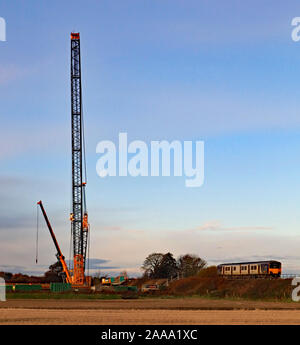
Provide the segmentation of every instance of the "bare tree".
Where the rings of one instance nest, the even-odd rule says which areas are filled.
[[[142,267],[141,267],[144,272],[144,276],[146,276],[152,278],[158,278],[159,270],[160,265],[164,255],[161,253],[153,253],[149,255],[148,255],[143,264]]]
[[[101,270],[100,269],[95,273],[94,273],[93,277],[96,278],[100,279],[102,276]]]
[[[187,277],[191,276],[196,275],[204,268],[208,265],[207,264],[205,260],[196,255],[190,254],[186,254],[180,256],[177,261],[179,272],[183,277]]]

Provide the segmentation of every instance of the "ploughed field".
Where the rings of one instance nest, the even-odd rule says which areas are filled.
[[[62,300],[9,300],[5,302],[0,302],[0,324],[67,324],[71,325],[86,324],[188,324],[300,324],[300,303],[292,302],[276,302],[228,300],[200,298],[152,298],[132,300]]]

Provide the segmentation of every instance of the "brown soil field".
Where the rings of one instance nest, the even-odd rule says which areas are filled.
[[[145,310],[126,310],[122,309],[116,310],[83,310],[85,309],[75,310],[72,309],[67,312],[60,309],[2,309],[0,316],[0,324],[5,325],[58,325],[94,325],[92,324],[101,325],[157,325],[161,324],[166,325],[246,325],[300,325],[300,310],[283,310],[279,311],[271,310],[175,310],[172,311],[164,309],[159,311],[151,309]]]
[[[196,324],[200,325],[213,324],[237,324],[264,324],[268,325],[275,324],[300,324],[300,303],[269,302],[249,301],[214,300],[201,298],[177,298],[175,299],[151,299],[129,300],[103,300],[99,301],[91,300],[10,300],[0,303],[0,324],[26,324],[31,325],[46,324],[63,324],[72,325],[95,324],[101,325],[128,324],[184,324]]]

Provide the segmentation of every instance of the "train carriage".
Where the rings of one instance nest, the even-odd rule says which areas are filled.
[[[236,279],[249,279],[254,278],[252,279],[261,278],[279,278],[281,275],[281,262],[273,260],[268,261],[247,262],[237,263],[227,263],[221,264],[217,266],[218,275],[225,278]]]

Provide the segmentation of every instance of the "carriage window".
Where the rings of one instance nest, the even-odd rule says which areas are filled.
[[[235,272],[236,268],[236,267],[234,267],[233,269]]]

